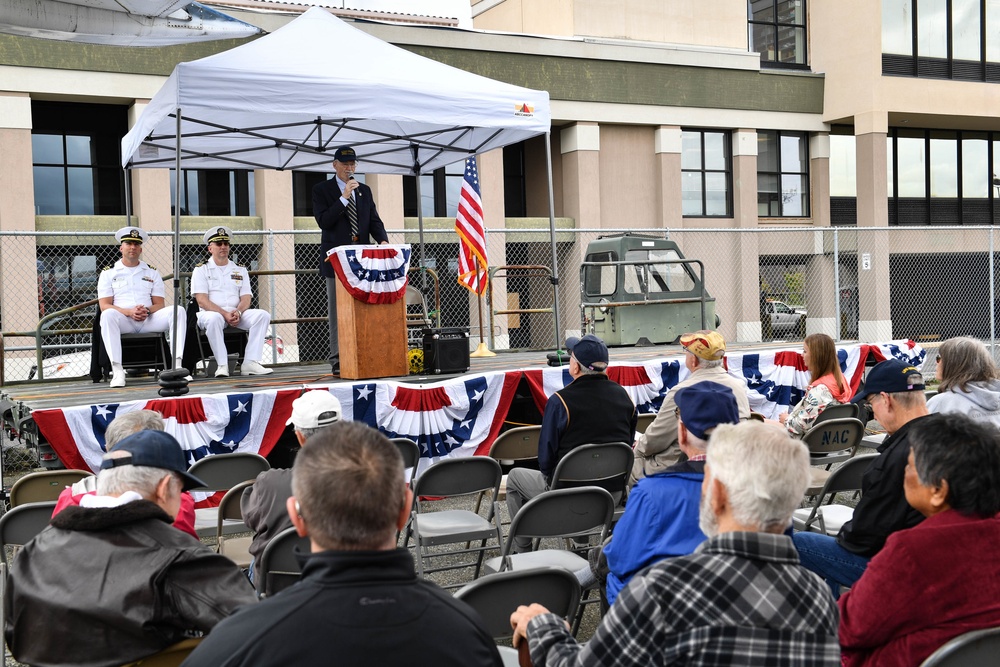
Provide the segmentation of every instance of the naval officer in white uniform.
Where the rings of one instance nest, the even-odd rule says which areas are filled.
[[[136,333],[167,332],[172,346],[174,335],[174,314],[179,325],[176,350],[181,353],[184,347],[186,331],[186,317],[182,307],[165,307],[165,288],[160,274],[152,267],[140,260],[143,242],[148,241],[148,234],[140,228],[128,226],[116,231],[116,239],[120,244],[121,260],[103,270],[98,279],[98,296],[101,313],[101,335],[113,369],[110,387],[116,388],[125,387],[125,374],[122,364],[121,333]],[[178,356],[174,368],[181,368],[183,364]]]
[[[192,273],[191,290],[200,308],[197,318],[198,327],[205,331],[218,366],[215,377],[225,377],[229,375],[223,330],[227,325],[249,331],[249,337],[240,371],[247,375],[264,375],[272,373],[273,369],[264,367],[260,363],[265,337],[270,321],[270,314],[264,310],[249,308],[252,294],[248,272],[246,268],[229,261],[230,243],[232,230],[224,226],[210,228],[203,236],[211,256],[206,262],[197,266]]]

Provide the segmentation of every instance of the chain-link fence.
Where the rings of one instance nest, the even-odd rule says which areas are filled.
[[[630,230],[634,234],[675,241],[685,257],[704,263],[705,285],[724,336],[735,343],[800,339],[809,332],[824,332],[838,339],[883,340],[909,338],[926,345],[956,335],[971,335],[994,343],[996,335],[996,238],[992,228],[901,227],[869,229],[837,228]],[[594,314],[581,312],[581,263],[589,259],[588,245],[602,236],[621,234],[624,230],[560,230],[556,232],[557,271],[553,271],[549,230],[511,229],[486,233],[492,283],[482,302],[457,282],[458,237],[452,230],[425,230],[422,263],[433,271],[411,273],[411,283],[424,293],[430,317],[445,327],[469,328],[472,346],[482,337],[493,350],[553,348],[568,333],[594,324]],[[0,232],[0,325],[4,338],[4,381],[27,380],[36,371],[36,329],[41,323],[45,378],[83,376],[89,369],[91,330],[97,312],[96,297],[99,272],[119,259],[119,252],[108,232]],[[237,232],[231,258],[253,271],[254,306],[271,311],[273,326],[264,351],[265,364],[325,361],[328,352],[326,285],[316,271],[320,258],[317,232]],[[642,301],[671,296],[667,267],[652,262],[669,256],[641,247],[602,259],[636,261],[636,266],[622,268],[619,276],[633,312],[648,312],[653,319],[671,317],[670,311],[654,311]],[[189,272],[207,256],[200,231],[182,233],[181,262],[182,299],[186,302]],[[172,271],[172,234],[152,233],[142,257],[167,277]],[[416,230],[390,231],[390,242],[413,244],[412,268],[419,266],[421,251]],[[170,279],[166,281],[169,303],[173,299]]]

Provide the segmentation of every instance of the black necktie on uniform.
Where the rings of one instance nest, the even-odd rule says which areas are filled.
[[[347,209],[347,213],[349,220],[352,238],[354,242],[358,242],[358,222],[357,211],[354,196],[348,199]]]

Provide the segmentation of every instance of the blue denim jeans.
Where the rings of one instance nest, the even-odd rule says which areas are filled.
[[[841,587],[851,587],[859,579],[866,569],[869,559],[851,552],[839,545],[834,537],[810,532],[795,532],[792,538],[799,555],[801,564],[806,568],[822,577],[830,586],[835,599],[839,598]]]

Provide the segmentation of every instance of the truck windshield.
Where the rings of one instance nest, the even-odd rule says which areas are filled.
[[[686,292],[694,290],[695,283],[684,264],[654,264],[644,265],[626,265],[624,286],[627,293],[634,294],[641,294],[663,292]],[[625,260],[638,262],[659,260],[668,261],[681,259],[675,250],[669,249],[636,249],[626,251]]]

